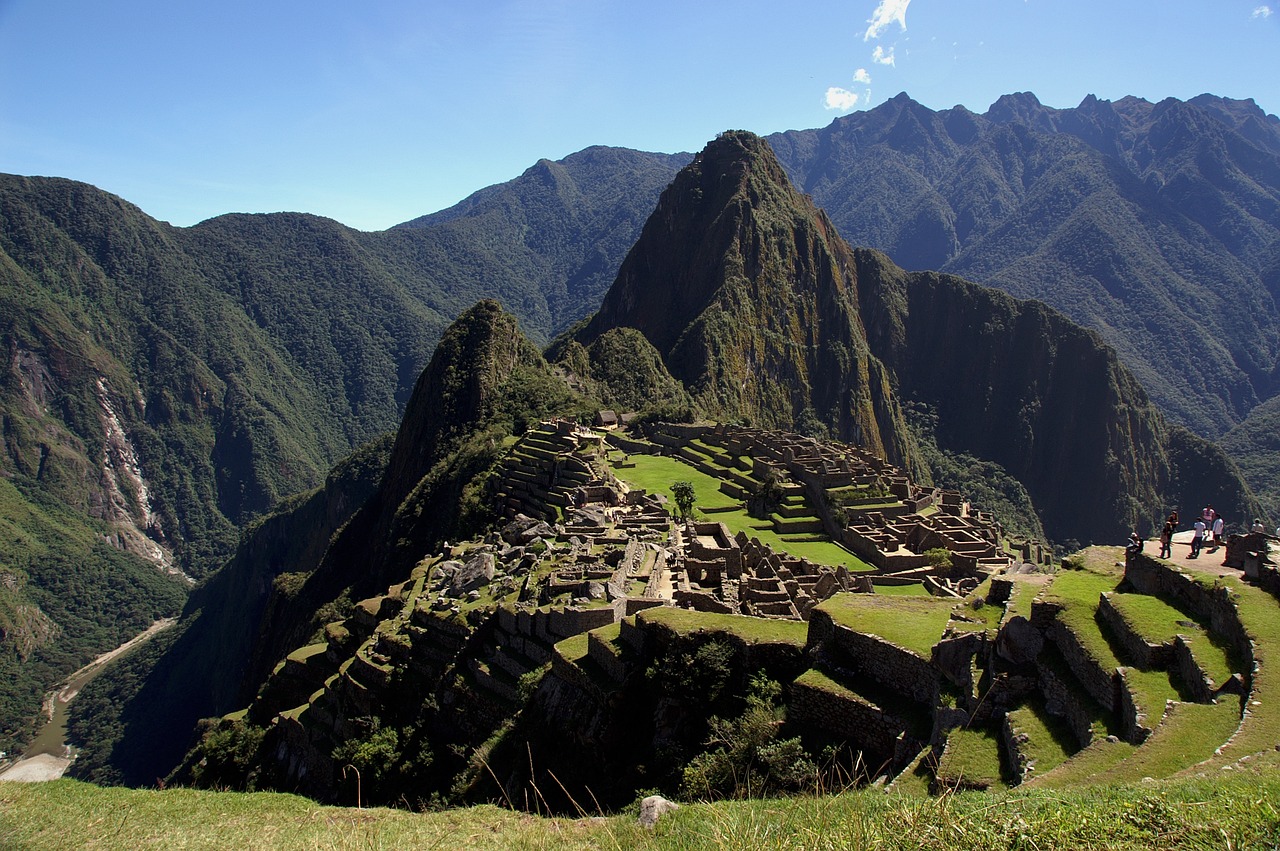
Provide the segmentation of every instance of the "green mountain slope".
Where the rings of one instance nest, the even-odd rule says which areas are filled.
[[[715,419],[745,418],[763,427],[790,427],[807,411],[824,421],[841,438],[854,441],[900,465],[914,464],[901,413],[889,388],[890,376],[868,350],[858,308],[850,253],[823,215],[791,187],[766,143],[752,134],[730,131],[705,148],[664,193],[599,310],[578,337],[588,344],[614,327],[636,327],[660,353],[672,375],[684,383],[701,407]]]
[[[598,312],[578,335],[586,343],[609,327],[635,327],[649,339],[671,371],[714,419],[743,418],[766,427],[796,428],[807,410],[842,439],[854,441],[903,466],[919,467],[900,409],[904,399],[937,411],[937,448],[995,462],[1024,484],[1053,540],[1119,541],[1133,528],[1148,528],[1172,506],[1208,499],[1233,518],[1255,511],[1257,503],[1222,451],[1167,424],[1137,381],[1101,339],[1039,302],[1023,301],[951,276],[904,272],[879,252],[849,249],[821,212],[792,188],[767,143],[747,133],[731,131],[710,144],[668,187]]]
[[[690,158],[687,154],[654,154],[597,145],[555,162],[543,159],[514,180],[479,191],[448,210],[415,219],[373,239],[392,244],[408,230],[428,235],[451,254],[460,247],[477,254],[474,262],[497,265],[490,278],[457,276],[446,288],[454,300],[449,315],[456,315],[482,297],[495,297],[521,318],[522,326],[535,341],[545,342],[593,310],[613,281],[622,258],[630,248],[662,189]]]
[[[1051,109],[1025,93],[1004,96],[982,116],[960,107],[933,112],[902,94],[874,109],[842,117],[821,130],[787,132],[768,137],[797,186],[815,197],[850,243],[882,249],[905,268],[949,271],[1020,296],[1041,299],[1104,336],[1159,404],[1178,421],[1207,436],[1219,436],[1277,390],[1275,371],[1280,344],[1274,257],[1280,234],[1280,119],[1263,114],[1252,102],[1202,96],[1185,102],[1169,99],[1156,104],[1130,97],[1112,103],[1088,97],[1075,109]]]
[[[14,479],[33,499],[67,506],[127,553],[201,578],[232,554],[239,527],[290,494],[314,488],[342,455],[394,428],[445,324],[483,296],[500,295],[539,340],[582,313],[571,306],[605,287],[632,236],[627,223],[643,217],[669,174],[665,156],[599,149],[532,169],[516,199],[485,209],[480,221],[445,214],[390,232],[366,235],[313,215],[225,215],[189,228],[171,228],[114,196],[69,180],[0,176],[0,340],[8,360],[0,376],[0,414],[4,420],[0,474]],[[25,686],[27,715],[35,708],[30,696],[56,679],[51,668]],[[110,648],[96,645],[65,657],[71,659]],[[458,208],[475,212],[485,205],[474,199]],[[521,247],[509,227],[528,236]]]

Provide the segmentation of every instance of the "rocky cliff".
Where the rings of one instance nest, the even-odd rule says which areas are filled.
[[[936,410],[938,447],[994,461],[1024,483],[1051,539],[1085,541],[1121,541],[1134,527],[1146,530],[1172,506],[1212,501],[1232,518],[1254,513],[1258,506],[1233,465],[1217,450],[1184,434],[1177,438],[1138,382],[1102,340],[1038,301],[1022,301],[949,275],[904,272],[880,252],[850,249],[812,202],[795,191],[763,139],[733,131],[710,143],[667,189],[598,311],[578,336],[588,342],[612,327],[639,328],[710,416],[801,428],[807,411],[838,435],[907,466],[915,464],[899,401],[914,401]],[[1218,458],[1212,477],[1191,474],[1193,456]],[[1196,453],[1171,452],[1189,441],[1202,445]]]
[[[886,369],[868,350],[860,318],[851,254],[824,215],[793,189],[766,143],[752,134],[729,131],[707,146],[665,191],[598,311],[579,337],[588,343],[614,327],[633,327],[642,332],[662,356],[671,374],[684,383],[696,401],[712,418],[749,420],[765,427],[791,427],[808,412],[839,436],[856,442],[900,465],[913,462],[906,431]]]

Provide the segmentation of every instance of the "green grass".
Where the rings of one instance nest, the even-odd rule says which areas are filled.
[[[874,593],[887,596],[931,596],[922,583],[916,582],[900,585],[878,584],[873,583],[873,589]]]
[[[830,614],[835,622],[859,632],[872,634],[918,654],[926,659],[930,658],[933,645],[941,638],[949,620],[954,601],[928,597],[891,596],[840,593],[819,604],[818,608]]]
[[[674,505],[670,485],[676,481],[688,481],[693,485],[697,499],[695,508],[700,510],[733,509],[714,513],[708,518],[725,524],[732,535],[742,531],[750,538],[756,538],[776,551],[807,559],[814,563],[835,566],[844,565],[848,570],[857,572],[872,571],[873,567],[830,540],[814,541],[787,540],[776,532],[768,522],[748,516],[743,503],[719,491],[720,480],[698,470],[680,459],[664,456],[635,454],[630,457],[634,467],[613,467],[613,474],[621,480],[652,493],[662,494]]]
[[[1221,684],[1227,681],[1234,673],[1226,646],[1221,640],[1217,640],[1195,624],[1195,620],[1162,600],[1149,595],[1126,593],[1115,593],[1110,598],[1112,604],[1136,633],[1152,644],[1171,643],[1180,633],[1192,648],[1196,660],[1208,676],[1216,683]]]
[[[1026,785],[1030,787],[1064,790],[1084,784],[1095,778],[1105,778],[1107,773],[1136,751],[1137,747],[1121,740],[1111,741],[1104,738],[1096,738],[1089,746],[1073,755],[1071,759],[1050,772],[1032,778]]]
[[[576,663],[588,655],[588,634],[584,632],[556,643],[555,650],[568,661]]]
[[[415,848],[484,849],[790,849],[927,849],[939,851],[1008,848],[1064,849],[1087,848],[1144,849],[1259,848],[1280,844],[1280,776],[1253,773],[1207,781],[1164,782],[1044,792],[1029,790],[958,793],[935,799],[874,789],[836,795],[684,805],[649,831],[638,826],[633,814],[599,818],[550,818],[512,812],[488,805],[429,813],[322,806],[302,797],[276,793],[223,793],[173,789],[163,791],[97,787],[66,780],[43,784],[0,784],[0,834],[7,847],[29,851],[75,847],[128,851],[141,848],[368,849]]]
[[[1032,776],[1043,774],[1066,762],[1071,757],[1069,752],[1071,735],[1062,722],[1046,713],[1040,701],[1009,711],[1008,717],[1012,730],[1027,735],[1027,741],[1021,744],[1020,749],[1032,766]]]
[[[1100,779],[1106,782],[1137,782],[1146,777],[1166,777],[1212,757],[1215,749],[1227,741],[1236,730],[1240,720],[1240,706],[1235,697],[1227,695],[1217,704],[1178,703],[1173,706],[1164,721],[1142,745]]]
[[[675,481],[688,481],[693,485],[697,499],[696,509],[741,507],[742,503],[719,491],[720,480],[708,475],[679,459],[667,456],[634,454],[630,458],[634,466],[613,468],[614,476],[629,484],[666,497],[670,505],[674,506],[674,498],[669,486]]]
[[[1014,580],[1012,587],[1010,597],[1006,607],[1009,617],[1021,617],[1029,621],[1032,613],[1033,604],[1037,596],[1044,586],[1038,583]]]
[[[750,643],[784,643],[803,648],[807,642],[808,624],[801,621],[699,612],[671,607],[658,607],[643,610],[636,615],[638,621],[662,624],[680,634],[688,634],[701,631],[728,633]]]
[[[301,647],[289,654],[287,658],[289,661],[304,664],[312,657],[325,653],[328,647],[327,643],[319,643]]]
[[[945,784],[977,785],[988,787],[1001,784],[1004,772],[1001,761],[999,738],[995,732],[982,728],[956,728],[950,732],[946,749],[939,764],[937,775],[939,782]]]

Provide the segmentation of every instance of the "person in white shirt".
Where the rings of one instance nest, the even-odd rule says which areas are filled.
[[[1191,544],[1191,551],[1187,558],[1198,558],[1202,547],[1206,530],[1206,524],[1202,518],[1197,518],[1193,526],[1194,530],[1193,537]]]

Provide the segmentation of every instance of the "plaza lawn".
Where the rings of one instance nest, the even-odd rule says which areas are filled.
[[[779,552],[807,559],[814,563],[835,566],[843,565],[852,572],[873,571],[873,567],[830,540],[809,541],[788,540],[776,533],[769,522],[748,515],[742,502],[719,491],[720,480],[704,473],[679,459],[666,456],[634,454],[630,456],[631,466],[613,468],[614,476],[630,485],[665,497],[674,506],[674,498],[669,487],[676,481],[687,481],[692,484],[696,495],[695,509],[703,513],[708,521],[722,522],[734,536],[740,531]]]
[[[877,584],[873,582],[873,589],[874,593],[888,596],[930,596],[928,591],[921,582],[912,582],[904,584]]]

